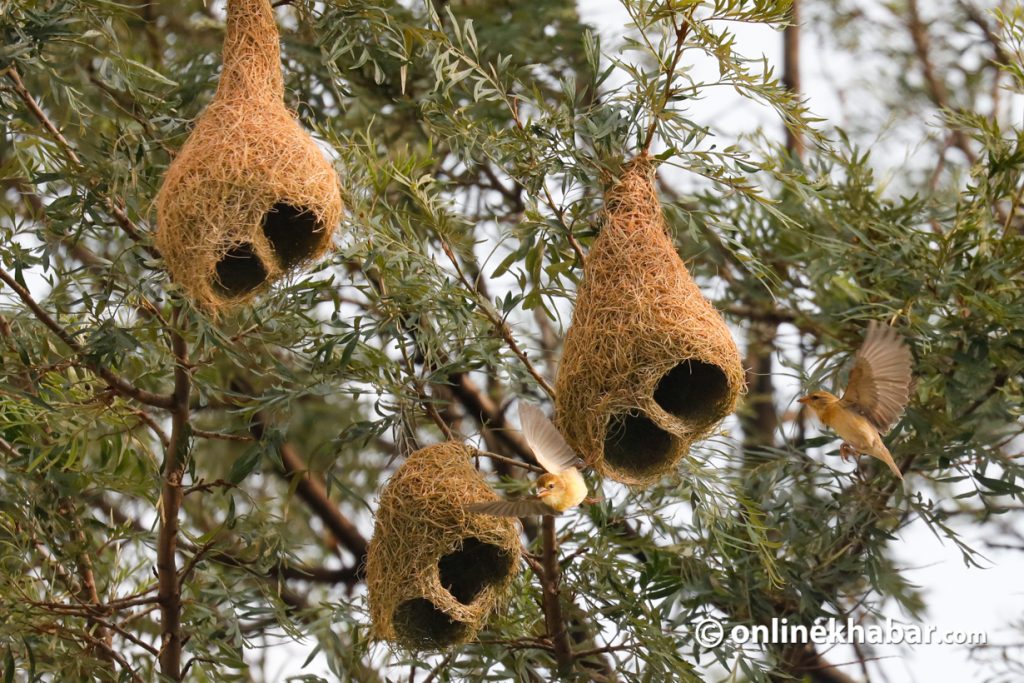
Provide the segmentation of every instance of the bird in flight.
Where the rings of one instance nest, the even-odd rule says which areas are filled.
[[[515,500],[492,501],[470,504],[466,508],[473,512],[497,516],[521,517],[539,515],[557,515],[580,504],[587,497],[587,487],[581,472],[575,465],[577,457],[562,435],[537,407],[520,401],[518,410],[522,433],[537,461],[547,471],[534,482],[537,493],[531,497]]]
[[[798,402],[809,406],[823,424],[831,428],[844,440],[839,452],[844,458],[857,453],[868,454],[886,463],[895,476],[902,480],[903,476],[881,438],[901,416],[908,402],[911,383],[911,353],[904,341],[891,327],[871,321],[865,339],[855,356],[855,361],[846,390],[841,399],[826,391],[816,391],[800,398]]]

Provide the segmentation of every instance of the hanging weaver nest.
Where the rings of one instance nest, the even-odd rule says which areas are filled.
[[[373,538],[369,545],[366,567],[370,611],[375,636],[412,650],[439,649],[471,640],[503,597],[519,569],[520,543],[517,524],[511,519],[465,512],[465,504],[499,499],[470,463],[473,449],[452,441],[421,449],[411,455],[381,491]]]
[[[745,386],[739,353],[724,321],[692,280],[669,238],[653,183],[654,169],[645,157],[628,163],[617,183],[607,191],[603,226],[589,253],[556,380],[558,420],[566,439],[587,461],[605,475],[627,484],[645,484],[672,470],[694,441],[706,436],[734,407]]]
[[[229,0],[223,71],[213,100],[197,121],[194,130],[168,170],[157,199],[158,229],[155,240],[172,276],[198,304],[212,312],[244,302],[290,270],[319,257],[328,248],[342,212],[339,183],[333,168],[283,103],[284,90],[280,66],[279,37],[269,0]]]

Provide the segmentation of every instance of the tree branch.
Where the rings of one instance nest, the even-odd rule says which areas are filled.
[[[917,0],[907,0],[908,18],[908,28],[914,45],[915,51],[921,63],[922,74],[924,78],[928,95],[932,102],[941,109],[951,111],[949,93],[944,82],[937,76],[930,49],[930,41],[927,29],[921,21]],[[971,164],[975,162],[977,157],[970,145],[966,136],[960,128],[950,127],[953,144],[960,149]]]
[[[813,645],[795,645],[788,649],[783,657],[786,661],[786,677],[777,679],[789,681],[795,679],[800,680],[806,677],[812,683],[858,683],[855,679],[842,672],[823,658]]]
[[[310,470],[303,459],[291,444],[285,443],[280,445],[279,452],[283,468],[279,474],[286,479],[298,478],[296,489],[296,493],[321,520],[338,542],[348,550],[355,558],[356,579],[363,579],[368,542],[352,521],[342,513],[328,495],[326,486],[320,477]],[[265,432],[265,428],[262,415],[257,414],[250,425],[250,431],[257,440],[261,440]]]
[[[554,387],[548,381],[537,369],[528,358],[526,354],[518,345],[507,322],[494,311],[489,301],[480,300],[479,304],[481,309],[494,326],[496,330],[512,351],[523,364],[529,373],[543,390],[553,399],[555,395]],[[451,262],[465,288],[476,296],[477,290],[466,276],[450,246],[444,238],[439,235],[438,239],[444,252]]]
[[[311,472],[302,458],[290,444],[285,443],[280,446],[280,453],[284,469],[282,473],[286,478],[298,477],[297,493],[310,508],[319,517],[341,544],[354,555],[359,578],[363,577],[368,542],[352,521],[347,518],[329,498],[325,484],[315,473]]]
[[[482,428],[491,430],[500,443],[525,461],[531,463],[536,463],[531,450],[523,437],[517,432],[508,429],[508,424],[504,414],[499,408],[466,373],[459,373],[452,376],[452,392],[455,397],[464,407],[472,418],[478,422]]]
[[[172,409],[174,405],[173,396],[158,394],[137,387],[108,368],[83,357],[82,362],[106,382],[115,392],[154,407],[165,409]],[[74,337],[42,308],[32,297],[28,290],[23,287],[6,271],[0,268],[0,279],[13,290],[39,321],[52,331],[54,335],[79,356],[84,354],[85,349]]]
[[[783,34],[783,61],[784,65],[782,81],[786,88],[798,98],[801,92],[800,57],[800,0],[793,0],[790,11],[789,23],[785,28]],[[802,135],[786,125],[786,147],[794,159],[803,159],[805,151],[805,143]]]
[[[176,566],[176,552],[179,529],[179,515],[182,499],[182,480],[188,458],[190,434],[189,398],[191,385],[184,317],[180,308],[175,311],[173,322],[181,326],[171,331],[172,349],[175,361],[174,386],[172,397],[172,426],[169,446],[166,452],[160,502],[160,523],[157,542],[157,555],[158,597],[161,609],[162,643],[159,660],[162,675],[172,681],[182,681],[181,663],[183,640],[181,632],[181,585]]]
[[[565,622],[563,617],[559,595],[560,577],[557,554],[557,541],[554,516],[544,514],[542,524],[543,553],[542,564],[543,571],[540,575],[542,585],[542,601],[547,633],[551,640],[560,675],[565,676],[572,670],[574,658]]]
[[[12,83],[15,92],[33,115],[56,142],[71,162],[79,168],[84,168],[84,165],[70,144],[53,122],[49,118],[32,95],[25,86],[16,69],[12,67],[7,70],[7,77]],[[120,207],[110,197],[104,197],[104,205],[108,212],[132,240],[140,244],[152,257],[159,257],[159,253],[155,248],[145,243],[145,239],[142,232]]]
[[[651,147],[659,118],[667,106],[672,92],[672,86],[676,69],[685,47],[685,40],[691,26],[689,17],[684,17],[681,25],[676,25],[674,15],[672,19],[676,42],[674,51],[665,73],[665,81],[661,104],[658,111],[651,113],[652,119],[646,132],[642,148],[642,153],[647,154]]]

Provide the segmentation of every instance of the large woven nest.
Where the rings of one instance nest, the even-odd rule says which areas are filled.
[[[421,449],[412,454],[385,486],[380,497],[373,537],[369,546],[366,567],[369,603],[374,635],[412,650],[440,649],[472,639],[504,596],[519,568],[520,542],[516,523],[510,519],[465,512],[466,503],[498,499],[469,460],[474,450],[453,441]]]
[[[607,192],[603,226],[588,256],[571,325],[567,333],[556,383],[558,423],[571,446],[602,473],[626,484],[645,484],[671,470],[695,441],[707,435],[734,408],[745,383],[739,353],[724,321],[695,285],[668,236],[653,183],[655,171],[645,158],[630,161],[617,183]]]
[[[284,104],[278,33],[269,0],[229,0],[226,38],[223,51],[224,66],[216,94],[168,170],[157,199],[158,228],[155,240],[172,276],[200,306],[213,311],[244,302],[286,272],[320,256],[328,248],[342,212],[339,183],[333,168]]]

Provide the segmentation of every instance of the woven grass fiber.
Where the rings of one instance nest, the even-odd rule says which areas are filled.
[[[326,252],[343,210],[337,175],[314,142],[284,105],[278,29],[268,0],[229,0],[222,74],[213,100],[197,121],[194,130],[167,171],[157,199],[158,228],[155,240],[173,279],[204,309],[214,312],[246,302],[273,281]]]
[[[374,636],[414,651],[441,649],[473,639],[493,609],[501,603],[519,569],[520,545],[518,526],[512,519],[465,512],[465,504],[499,499],[471,464],[472,448],[451,441],[416,450],[403,464],[382,490],[366,564],[367,583]]]
[[[556,380],[558,423],[567,440],[586,461],[608,477],[632,485],[649,484],[674,468],[693,442],[707,435],[734,407],[746,384],[738,350],[723,319],[694,283],[668,235],[654,186],[654,168],[645,157],[628,162],[619,180],[606,192],[603,226],[588,255]]]

